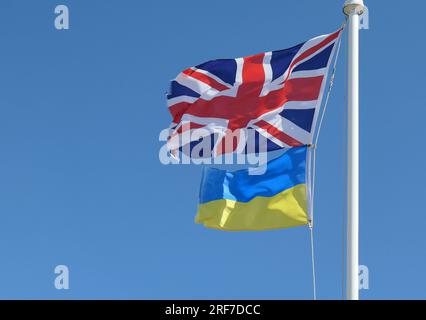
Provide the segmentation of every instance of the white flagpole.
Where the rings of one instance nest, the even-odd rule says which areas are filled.
[[[348,122],[348,211],[347,234],[347,255],[346,266],[347,270],[346,279],[346,298],[349,300],[359,300],[359,271],[358,249],[359,225],[358,221],[359,209],[359,26],[360,16],[364,10],[364,5],[362,0],[346,0],[343,9],[348,18]]]

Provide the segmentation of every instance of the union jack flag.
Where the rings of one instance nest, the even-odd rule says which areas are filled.
[[[171,150],[181,150],[186,142],[192,148],[203,139],[209,138],[212,142],[212,152],[214,156],[230,152],[247,152],[247,139],[239,139],[239,133],[249,129],[255,132],[254,141],[258,141],[259,135],[265,138],[267,151],[311,144],[313,137],[331,60],[342,31],[341,29],[331,34],[322,35],[288,49],[267,52],[237,59],[223,59],[213,60],[184,70],[172,81],[167,97],[169,110],[173,118],[169,142]],[[230,148],[224,149],[224,139],[230,134],[237,138]],[[201,127],[206,133],[192,138],[190,134]],[[186,134],[190,138],[183,143],[182,137]]]

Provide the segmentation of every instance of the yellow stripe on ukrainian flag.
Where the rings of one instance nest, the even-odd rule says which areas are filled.
[[[298,147],[290,149],[279,157],[269,162],[264,175],[250,175],[247,169],[232,172],[210,168],[204,169],[200,192],[200,202],[195,222],[210,228],[233,231],[244,230],[263,230],[292,227],[306,225],[308,221],[306,170],[307,147]]]

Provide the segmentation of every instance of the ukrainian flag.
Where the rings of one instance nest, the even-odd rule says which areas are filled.
[[[308,206],[308,183],[306,166],[308,153],[307,146],[291,148],[279,157],[268,162],[266,170],[263,175],[250,175],[248,169],[239,170],[234,172],[210,168],[204,168],[200,191],[200,202],[196,219],[196,223],[200,223],[209,228],[233,231],[242,230],[263,230],[292,227],[305,225],[309,223]]]

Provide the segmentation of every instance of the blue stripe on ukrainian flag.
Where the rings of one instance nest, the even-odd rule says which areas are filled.
[[[225,230],[262,230],[291,227],[308,224],[307,205],[306,165],[307,147],[304,146],[290,149],[279,157],[269,162],[264,175],[250,175],[247,169],[232,172],[218,169],[206,168],[203,175],[200,192],[200,202],[196,219],[196,223],[202,223],[207,227]]]

